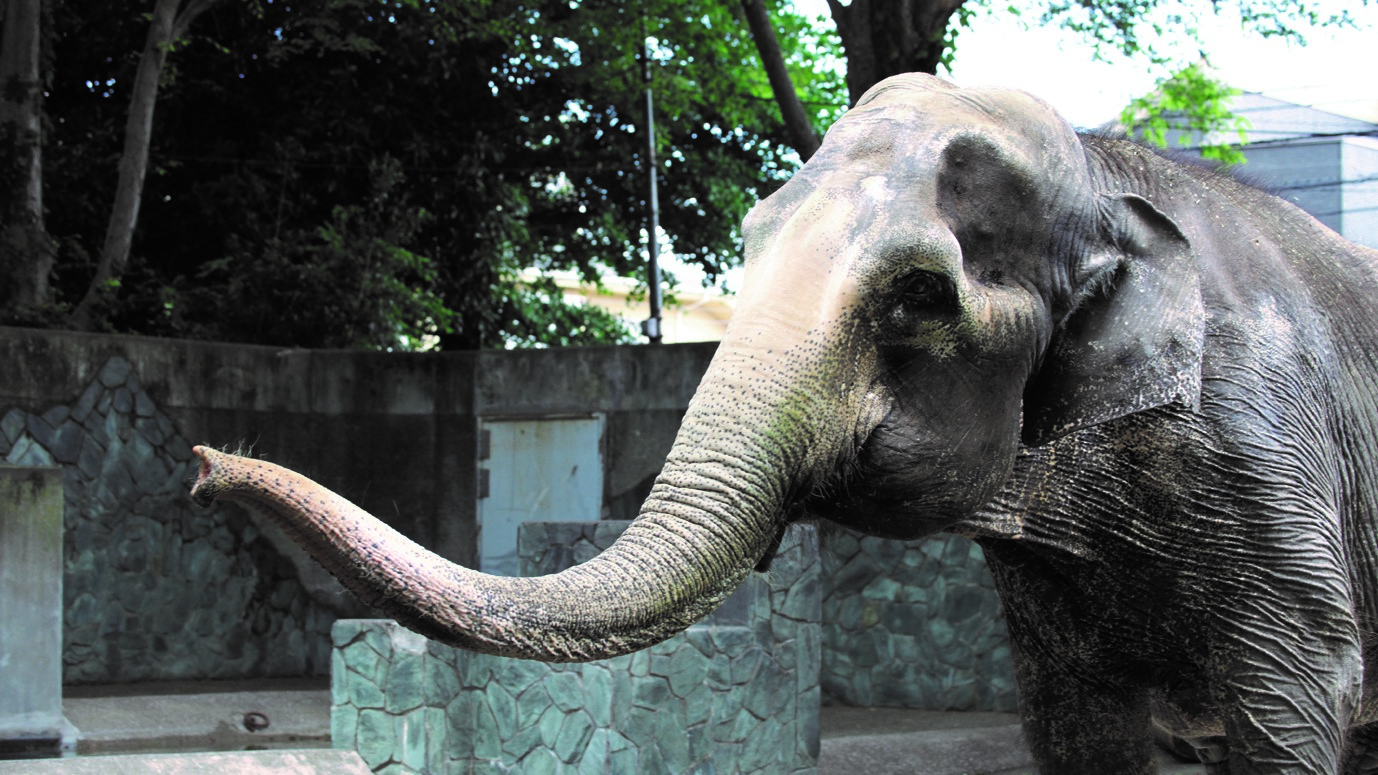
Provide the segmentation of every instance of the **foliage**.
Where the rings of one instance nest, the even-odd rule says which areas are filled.
[[[1145,57],[1157,65],[1169,65],[1173,60],[1162,51],[1161,42],[1184,36],[1198,42],[1199,22],[1203,13],[1217,14],[1232,5],[1239,14],[1243,27],[1265,37],[1280,37],[1304,44],[1307,29],[1326,26],[1354,26],[1354,16],[1346,9],[1327,11],[1328,7],[1306,0],[1234,0],[1233,4],[1215,1],[1208,3],[1160,0],[1046,0],[1039,24],[1057,24],[1079,34],[1094,46],[1097,56],[1103,58],[1107,52],[1114,51],[1126,57]],[[1366,7],[1368,0],[1360,0]]]
[[[575,270],[590,281],[607,272],[637,277],[644,273],[646,199],[643,40],[651,39],[662,227],[678,257],[698,265],[713,279],[737,261],[737,225],[751,203],[787,178],[796,165],[736,4],[698,2],[379,0],[245,1],[210,8],[169,58],[155,121],[149,176],[129,267],[102,311],[109,330],[323,347],[411,347],[429,343],[454,348],[624,340],[625,334],[593,308],[569,305],[516,279],[523,268]],[[63,298],[74,301],[91,275],[114,180],[127,93],[146,26],[140,2],[57,3],[54,83],[47,102],[50,129],[45,192],[60,250],[56,284]],[[836,103],[836,87],[808,65],[816,36],[796,15],[777,14],[796,81],[815,103]]]
[[[1206,141],[1197,148],[1203,157],[1227,164],[1242,164],[1246,159],[1236,144],[1210,142],[1212,137],[1224,132],[1235,132],[1241,145],[1246,139],[1246,131],[1250,125],[1247,119],[1233,113],[1228,106],[1229,99],[1241,93],[1215,79],[1204,64],[1193,64],[1159,81],[1156,88],[1147,95],[1134,99],[1122,112],[1120,120],[1128,132],[1147,142],[1165,148],[1169,145],[1169,133],[1176,132],[1179,145],[1191,143],[1198,132]]]

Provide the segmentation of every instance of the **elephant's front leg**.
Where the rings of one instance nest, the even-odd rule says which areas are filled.
[[[1156,771],[1150,722],[1148,693],[1143,690],[1096,685],[1045,660],[1035,660],[1016,656],[1016,667],[1024,734],[1040,773],[1044,775],[1103,775],[1107,773],[1130,775],[1153,775]]]
[[[1217,673],[1211,689],[1223,719],[1229,749],[1228,772],[1232,775],[1334,775],[1340,771],[1346,728],[1361,696],[1362,666],[1356,633],[1346,634],[1281,608],[1236,620],[1212,640],[1212,657]]]

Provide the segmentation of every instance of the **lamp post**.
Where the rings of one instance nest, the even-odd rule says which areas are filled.
[[[650,66],[649,37],[643,43],[643,64],[646,87],[647,165],[649,180],[648,275],[650,317],[641,323],[642,332],[652,344],[660,344],[662,340],[662,310],[661,279],[658,261],[659,250],[658,233],[658,184],[652,86]]]

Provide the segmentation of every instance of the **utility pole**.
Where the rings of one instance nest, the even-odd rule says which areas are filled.
[[[658,262],[659,249],[658,234],[658,185],[651,71],[650,64],[649,38],[643,38],[643,64],[646,87],[647,165],[649,180],[648,275],[650,317],[642,322],[642,332],[652,344],[660,344],[662,340],[662,311],[661,278]]]

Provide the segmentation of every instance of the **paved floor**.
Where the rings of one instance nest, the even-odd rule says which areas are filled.
[[[330,721],[328,680],[290,680],[170,683],[116,687],[68,687],[63,703],[67,719],[83,733],[77,747],[79,756],[179,751],[229,751],[328,748]],[[997,713],[953,713],[907,710],[824,707],[820,719],[822,740],[818,775],[972,775],[997,772],[1006,775],[1035,775],[1020,737],[1016,715]],[[1160,775],[1200,775],[1202,766],[1180,764],[1163,753],[1160,762]]]

